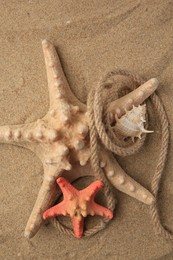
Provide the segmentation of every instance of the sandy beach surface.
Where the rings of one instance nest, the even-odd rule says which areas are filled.
[[[32,0],[0,0],[0,121],[0,125],[31,122],[45,115],[48,109],[49,104],[47,82],[43,55],[40,41],[45,38],[54,43],[60,56],[67,78],[74,93],[81,101],[85,102],[89,91],[98,81],[105,72],[117,67],[124,68],[148,78],[157,77],[160,82],[158,92],[164,103],[169,119],[172,134],[173,107],[173,0],[167,0],[80,0]],[[173,244],[155,234],[150,216],[149,207],[122,193],[115,191],[118,202],[115,212],[115,216],[107,228],[90,238],[80,239],[72,238],[62,234],[51,225],[43,225],[36,236],[29,242],[23,235],[25,226],[36,199],[42,180],[43,170],[41,162],[31,151],[14,146],[0,144],[0,259],[7,260],[22,259],[31,260],[77,259],[84,260],[104,259],[111,260],[124,260],[173,259]],[[149,112],[150,116],[150,129],[154,129],[154,134],[149,134],[141,151],[130,157],[118,159],[125,171],[149,190],[159,151],[160,133],[156,114],[152,114],[152,108]],[[171,135],[168,159],[166,164],[159,194],[159,207],[162,221],[167,228],[173,229],[173,158],[172,137]]]

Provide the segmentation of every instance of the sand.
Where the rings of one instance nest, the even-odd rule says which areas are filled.
[[[160,80],[159,95],[162,99],[169,117],[170,125],[173,120],[173,108],[172,104],[173,88],[173,2],[169,0],[146,0],[140,1],[134,0],[87,0],[62,0],[37,0],[33,1],[11,0],[0,0],[0,104],[0,125],[30,122],[44,116],[48,108],[48,93],[43,55],[41,47],[41,39],[47,38],[55,44],[60,55],[64,69],[72,89],[78,98],[85,102],[89,89],[96,84],[102,74],[109,70],[118,66],[140,74],[147,78],[156,77]],[[154,233],[148,206],[141,203],[119,192],[115,191],[118,202],[114,219],[105,230],[90,238],[78,240],[61,234],[51,226],[43,226],[35,237],[29,243],[23,236],[25,226],[35,201],[42,179],[43,170],[42,165],[38,158],[28,150],[8,145],[0,144],[0,259],[43,259],[47,260],[62,259],[118,259],[122,260],[131,259],[173,259],[172,245]],[[127,173],[149,189],[154,170],[159,149],[160,138],[159,125],[150,110],[150,129],[154,129],[155,133],[148,136],[145,145],[139,153],[124,159],[120,158],[119,161]],[[173,230],[173,167],[172,138],[171,136],[168,160],[166,165],[159,195],[159,206],[163,223]]]

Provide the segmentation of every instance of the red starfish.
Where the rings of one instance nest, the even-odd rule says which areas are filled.
[[[46,219],[54,217],[59,215],[70,216],[71,218],[74,230],[74,234],[77,238],[81,238],[83,234],[84,217],[88,215],[95,216],[93,215],[98,215],[106,217],[112,219],[113,215],[112,211],[96,203],[94,200],[96,193],[103,187],[103,183],[102,182],[98,180],[94,182],[84,189],[79,191],[80,190],[75,189],[67,180],[62,177],[61,177],[57,179],[57,182],[61,189],[64,197],[64,200],[57,205],[45,211],[43,215],[43,219]]]

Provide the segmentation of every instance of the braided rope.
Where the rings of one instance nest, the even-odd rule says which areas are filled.
[[[154,203],[150,206],[152,221],[157,234],[161,235],[163,237],[168,240],[173,241],[173,233],[162,225],[159,215],[157,203],[157,199],[159,188],[160,182],[166,159],[167,155],[169,139],[169,126],[167,116],[162,104],[160,100],[156,94],[151,95],[151,99],[156,110],[157,111],[161,126],[161,147],[157,165],[153,179],[151,184],[151,188],[152,192],[155,197],[156,198]]]
[[[115,200],[110,184],[99,165],[98,151],[99,147],[99,139],[104,146],[110,151],[119,156],[125,156],[133,154],[139,150],[144,143],[147,134],[143,134],[142,138],[137,140],[135,143],[122,141],[118,140],[113,131],[112,127],[110,127],[110,116],[107,109],[110,102],[119,98],[118,92],[119,88],[125,89],[127,86],[132,91],[145,82],[140,76],[133,74],[128,71],[119,69],[115,69],[104,76],[96,87],[96,88],[90,91],[87,102],[88,113],[89,117],[90,139],[91,154],[90,159],[91,165],[96,178],[102,180],[104,183],[104,194],[106,198],[107,207],[113,211],[115,207]],[[157,205],[157,198],[159,186],[167,156],[169,137],[168,119],[163,106],[158,96],[154,93],[150,98],[151,101],[158,115],[161,127],[161,146],[157,166],[153,178],[151,188],[155,199],[154,203],[150,207],[152,221],[157,232],[165,238],[168,239],[173,240],[173,234],[162,225],[159,216]],[[84,232],[85,237],[93,235],[104,228],[110,220],[105,218],[102,218],[97,226]],[[57,220],[53,219],[54,226],[58,228],[61,233],[65,233],[74,236],[73,231],[63,225]],[[121,86],[117,89],[116,82],[116,76],[123,76],[127,79],[121,82]]]

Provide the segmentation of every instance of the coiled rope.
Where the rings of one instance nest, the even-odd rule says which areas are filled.
[[[119,91],[127,88],[131,91],[135,89],[145,82],[140,76],[133,74],[128,71],[119,69],[115,69],[104,76],[96,87],[90,91],[87,101],[87,109],[89,118],[90,138],[90,144],[91,154],[90,161],[95,177],[103,181],[104,183],[104,193],[106,200],[107,207],[113,211],[115,207],[115,199],[109,182],[105,176],[103,171],[99,164],[98,150],[100,143],[115,155],[124,156],[132,155],[138,151],[144,143],[147,134],[143,134],[142,138],[135,141],[136,143],[120,141],[115,135],[113,129],[110,125],[110,115],[107,110],[110,102],[119,98]],[[155,198],[154,202],[150,207],[152,221],[157,233],[161,235],[166,239],[173,240],[173,234],[162,225],[160,219],[158,211],[157,200],[158,193],[160,182],[167,156],[169,137],[169,128],[167,116],[160,99],[155,92],[149,98],[151,101],[153,106],[156,111],[158,119],[160,123],[161,131],[161,136],[160,155],[159,153],[158,161],[151,185],[151,191]],[[94,228],[89,229],[84,232],[84,236],[87,237],[93,235],[104,228],[109,223],[110,219],[103,218]],[[61,233],[65,233],[74,236],[72,230],[64,226],[58,221],[54,219],[53,222],[54,226],[58,228]],[[117,76],[123,76],[120,86],[117,89]]]

